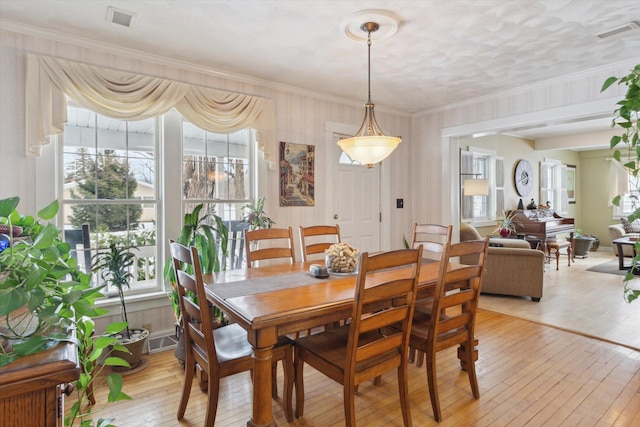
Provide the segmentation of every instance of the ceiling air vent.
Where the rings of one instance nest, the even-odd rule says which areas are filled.
[[[640,25],[634,21],[629,22],[619,26],[614,27],[599,33],[594,34],[599,38],[604,39],[610,37],[623,33],[627,31],[634,30],[640,28]]]
[[[111,23],[118,24],[127,27],[131,28],[134,24],[136,19],[136,15],[134,13],[111,7],[108,7],[106,20]]]

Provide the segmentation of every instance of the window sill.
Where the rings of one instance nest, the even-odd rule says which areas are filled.
[[[125,297],[128,313],[164,307],[172,305],[166,292],[159,291],[151,293],[133,295]],[[95,305],[97,307],[111,310],[113,308],[119,310],[120,302],[119,298],[116,296],[96,300]]]

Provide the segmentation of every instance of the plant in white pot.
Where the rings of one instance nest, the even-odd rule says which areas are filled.
[[[130,250],[139,248],[132,246],[123,246],[113,242],[109,245],[108,250],[99,252],[92,257],[92,271],[99,274],[108,288],[116,288],[120,302],[120,307],[122,320],[127,324],[122,337],[120,337],[120,342],[130,353],[118,350],[114,352],[115,356],[120,357],[128,362],[133,369],[140,365],[142,360],[141,356],[149,331],[143,328],[135,329],[130,329],[128,325],[128,319],[124,291],[130,287],[130,282],[133,277],[132,267],[136,261],[135,254]]]

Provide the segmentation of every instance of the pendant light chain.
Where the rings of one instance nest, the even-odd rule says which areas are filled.
[[[369,28],[368,33],[368,42],[367,40],[368,48],[368,103],[371,103],[371,43],[371,31]]]

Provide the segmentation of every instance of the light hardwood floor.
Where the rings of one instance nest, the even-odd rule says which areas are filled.
[[[444,421],[438,424],[434,421],[429,400],[425,369],[410,365],[409,385],[413,426],[640,426],[640,351],[610,343],[626,333],[638,335],[640,303],[629,306],[621,300],[621,276],[584,272],[588,267],[612,259],[612,254],[601,250],[567,268],[565,263],[557,273],[554,266],[545,273],[545,292],[540,304],[523,299],[483,296],[482,306],[494,305],[498,311],[519,311],[515,317],[484,309],[479,310],[476,335],[479,339],[477,370],[481,395],[479,401],[472,398],[466,374],[460,371],[454,348],[438,354],[438,377]],[[100,416],[115,417],[117,426],[202,426],[207,396],[194,385],[185,420],[178,422],[175,417],[182,384],[183,371],[170,350],[147,356],[151,363],[145,370],[125,376],[125,390],[134,400],[109,405]],[[279,402],[274,402],[274,416],[278,425],[309,426],[344,426],[341,386],[306,366],[305,371],[305,416],[288,425]],[[398,404],[396,377],[391,372],[383,377],[382,385],[362,384],[356,396],[356,413],[358,426],[401,426],[402,419]],[[251,411],[251,382],[247,373],[222,379],[216,426],[244,426]],[[98,395],[98,402],[105,402],[106,398],[102,390]],[[606,340],[588,338],[600,332]],[[278,368],[280,392],[282,388],[282,369]],[[563,329],[582,329],[579,335]],[[609,333],[619,325],[622,333]]]
[[[555,262],[545,267],[543,297],[539,303],[535,303],[526,298],[482,295],[479,303],[480,307],[580,333],[627,346],[640,351],[640,300],[630,304],[623,300],[622,285],[623,276],[585,271],[589,268],[616,259],[610,248],[600,248],[585,259],[576,258],[575,262],[568,268],[566,256],[561,257],[559,270],[555,271]]]

